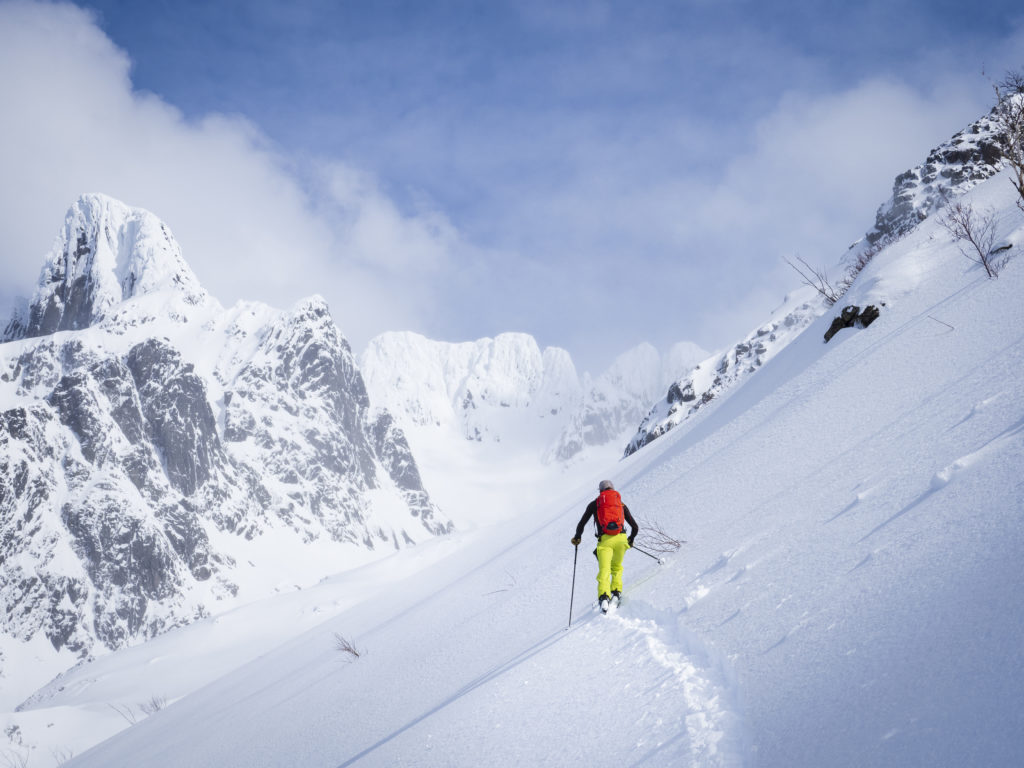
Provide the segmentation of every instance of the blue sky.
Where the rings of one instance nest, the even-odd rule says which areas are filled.
[[[413,329],[439,339],[466,340],[510,330],[532,332],[542,344],[567,347],[581,366],[596,372],[616,354],[645,339],[662,348],[683,338],[716,349],[750,330],[800,281],[781,260],[793,254],[829,267],[870,224],[894,177],[989,107],[991,90],[982,74],[1024,65],[1024,12],[1017,3],[889,2],[463,2],[82,2],[77,5],[0,2],[0,32],[18,41],[7,62],[25,73],[7,96],[30,121],[63,120],[70,101],[82,117],[41,141],[27,125],[10,130],[42,156],[63,140],[68,146],[38,162],[62,177],[46,186],[23,149],[8,159],[16,167],[6,199],[27,210],[26,184],[46,203],[14,215],[5,248],[35,269],[75,194],[103,190],[166,218],[204,284],[225,303],[255,297],[284,308],[308,293],[322,292],[357,350],[377,331]],[[93,90],[112,99],[102,111],[86,95]],[[66,61],[48,55],[59,36]],[[84,138],[92,158],[75,155]]]

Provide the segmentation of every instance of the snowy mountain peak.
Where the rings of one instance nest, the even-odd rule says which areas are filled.
[[[11,609],[0,614],[0,633],[26,642],[45,639],[53,652],[85,656],[145,639],[239,601],[264,597],[283,576],[289,584],[315,581],[345,564],[353,565],[453,530],[425,488],[405,436],[386,411],[372,407],[352,352],[322,297],[312,296],[285,312],[245,301],[226,311],[202,289],[166,226],[154,215],[100,195],[87,195],[71,206],[33,300],[16,318],[0,351],[0,601]],[[0,647],[0,679],[8,664]]]
[[[212,301],[182,257],[180,248],[166,224],[146,210],[132,207],[101,194],[82,195],[69,209],[61,231],[42,270],[36,290],[27,312],[16,313],[5,334],[6,339],[37,337],[60,331],[87,328],[111,317],[115,308],[129,299],[171,290],[188,306],[200,305]]]

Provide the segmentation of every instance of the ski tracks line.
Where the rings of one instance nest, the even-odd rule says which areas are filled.
[[[743,765],[744,746],[742,720],[737,702],[737,685],[729,663],[709,648],[692,632],[682,626],[680,616],[672,611],[659,609],[643,601],[631,600],[608,617],[628,631],[642,638],[652,660],[669,672],[681,690],[688,712],[685,721],[692,765],[711,768],[735,768]],[[651,754],[639,761],[644,762]]]

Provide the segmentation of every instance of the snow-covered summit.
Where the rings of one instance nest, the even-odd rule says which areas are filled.
[[[550,460],[571,461],[584,454],[587,450],[612,444],[619,446],[660,395],[674,380],[706,357],[708,353],[692,342],[678,342],[664,357],[650,344],[644,343],[618,356],[607,369],[595,379],[583,378],[584,397],[580,407],[573,413],[558,439],[547,454]]]
[[[42,336],[59,331],[85,329],[109,318],[114,310],[129,299],[165,291],[173,292],[186,305],[197,306],[212,301],[182,256],[181,249],[165,223],[147,210],[132,207],[102,194],[85,194],[68,209],[63,226],[45,263],[27,313],[15,317],[4,334],[7,339]]]

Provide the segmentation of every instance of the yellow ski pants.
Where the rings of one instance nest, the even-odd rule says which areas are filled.
[[[595,553],[599,566],[597,578],[598,586],[598,596],[609,595],[611,590],[622,591],[623,560],[625,552],[629,547],[628,536],[624,533],[613,535],[601,535]]]

